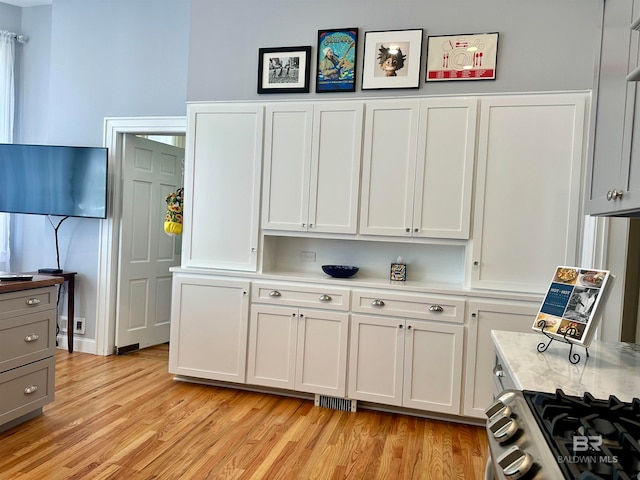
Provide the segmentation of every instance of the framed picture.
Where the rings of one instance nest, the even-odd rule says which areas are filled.
[[[498,39],[499,33],[491,33],[460,35],[436,36],[428,37],[426,82],[458,80],[492,80],[496,78],[496,66]]]
[[[316,93],[329,92],[355,92],[356,64],[358,32],[358,28],[346,28],[344,29],[318,30]]]
[[[309,93],[310,56],[311,46],[298,46],[296,47],[266,48],[259,48],[258,81],[258,93]]]
[[[422,28],[412,30],[380,31],[365,32],[364,60],[362,77],[362,89],[411,88],[419,88],[422,43],[423,33]]]

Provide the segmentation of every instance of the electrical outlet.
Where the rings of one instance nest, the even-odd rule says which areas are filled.
[[[302,262],[315,262],[316,260],[316,252],[308,251],[301,251],[300,257]]]
[[[86,320],[83,318],[75,318],[74,333],[84,335],[85,333],[85,328]],[[61,332],[66,333],[68,324],[67,319],[69,317],[61,316],[59,317],[60,330]]]

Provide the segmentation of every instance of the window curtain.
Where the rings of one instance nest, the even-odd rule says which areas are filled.
[[[15,53],[15,34],[7,31],[0,31],[0,143],[13,143],[14,104],[14,75]],[[10,215],[7,213],[0,213],[0,271],[10,271]]]

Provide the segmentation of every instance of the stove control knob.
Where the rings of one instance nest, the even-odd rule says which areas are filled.
[[[533,460],[530,454],[520,450],[517,446],[513,446],[497,459],[497,463],[499,467],[503,472],[506,478],[515,480],[521,478],[527,474],[533,465]]]
[[[500,400],[496,400],[492,405],[485,410],[485,415],[490,419],[500,416],[504,416],[508,417],[511,416],[512,410],[510,406],[505,404]]]
[[[513,437],[518,430],[518,425],[515,419],[505,416],[501,416],[491,420],[488,428],[499,443],[506,442]]]

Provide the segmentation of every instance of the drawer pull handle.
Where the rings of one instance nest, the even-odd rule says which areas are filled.
[[[430,312],[435,312],[440,313],[444,311],[443,307],[439,305],[431,305],[429,309]]]
[[[37,305],[40,303],[40,299],[36,298],[31,298],[26,301],[27,305]]]
[[[281,295],[281,293],[280,292],[276,290],[272,290],[269,294],[270,297],[280,297]]]
[[[319,297],[319,301],[324,302],[328,302],[332,301],[332,297],[328,295],[324,294]]]
[[[29,334],[31,335],[27,335],[24,340],[29,343],[37,341],[39,339],[39,335],[35,334]]]
[[[385,304],[384,300],[376,299],[371,302],[371,304],[372,306],[377,307],[383,307]]]
[[[38,389],[37,385],[30,385],[24,389],[24,393],[27,394],[31,394],[35,393]]]

